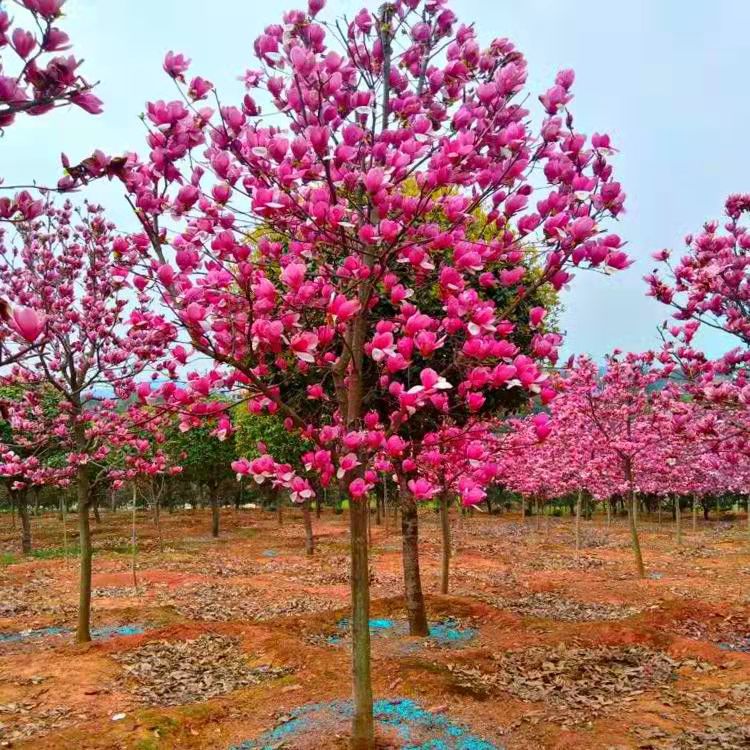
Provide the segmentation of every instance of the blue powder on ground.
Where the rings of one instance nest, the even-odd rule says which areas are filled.
[[[477,634],[477,630],[473,628],[460,628],[458,621],[452,618],[449,618],[430,626],[430,637],[434,639],[439,643],[443,645],[455,645],[465,643],[474,639]]]
[[[451,722],[446,716],[430,713],[411,700],[377,700],[373,707],[375,721],[396,731],[403,744],[403,750],[503,750],[498,747],[469,733],[465,727]],[[291,739],[302,732],[314,731],[317,716],[324,721],[328,717],[350,719],[353,713],[352,703],[348,701],[333,701],[329,703],[308,704],[291,711],[289,720],[264,734],[256,740],[248,740],[230,750],[272,750],[282,741]],[[427,734],[432,736],[428,739],[420,739],[414,735],[423,737]]]
[[[124,626],[116,626],[104,627],[92,630],[91,634],[93,638],[107,638],[119,636],[127,636],[140,635],[145,632],[143,627],[139,625],[126,625]]]
[[[31,630],[27,630],[13,633],[0,633],[0,643],[17,642],[29,639],[33,639],[61,635],[71,632],[69,628],[55,627],[49,627]]]
[[[279,554],[276,550],[272,549],[269,549],[262,552],[262,556],[267,557],[275,557]]]
[[[473,628],[461,628],[458,621],[452,618],[447,619],[434,623],[429,627],[430,636],[429,637],[441,645],[448,646],[462,645],[474,639],[477,634],[477,630]],[[369,620],[369,627],[371,634],[376,635],[392,631],[399,635],[405,635],[409,632],[406,623],[395,621],[391,619],[382,618]],[[340,644],[343,640],[343,633],[349,631],[351,626],[350,620],[345,618],[337,622],[337,627],[342,634],[331,635],[326,638],[327,642],[334,645]]]
[[[74,629],[61,627],[50,627],[11,633],[0,633],[0,643],[20,642],[25,640],[72,634]],[[92,629],[91,634],[93,639],[102,638],[108,638],[118,636],[130,636],[143,634],[145,631],[144,627],[139,625],[127,625],[123,626],[109,626],[96,629]]]

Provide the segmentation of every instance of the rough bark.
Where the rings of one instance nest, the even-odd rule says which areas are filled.
[[[89,514],[91,493],[89,471],[88,466],[84,464],[78,467],[77,474],[77,497],[79,529],[80,557],[79,582],[79,606],[76,636],[77,642],[82,643],[91,641],[90,625],[91,619],[91,597],[92,563],[93,553],[91,539]]]
[[[426,637],[429,632],[420,575],[418,540],[418,518],[417,505],[412,495],[407,488],[403,476],[400,480],[400,500],[402,520],[402,554],[405,594],[410,636]]]
[[[645,578],[645,572],[637,529],[637,516],[638,500],[634,488],[632,466],[627,461],[625,466],[629,487],[629,499],[630,503],[629,516],[629,525],[631,537],[631,542],[637,573],[640,578]]]
[[[374,746],[374,730],[373,726],[369,618],[369,571],[367,533],[367,504],[350,499],[349,509],[350,523],[351,557],[352,641],[352,662],[354,709],[351,746],[353,750],[371,750]]]

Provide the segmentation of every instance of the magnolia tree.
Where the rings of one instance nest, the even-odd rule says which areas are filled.
[[[725,204],[726,222],[722,228],[718,222],[707,222],[700,233],[686,236],[686,253],[673,262],[669,250],[654,252],[654,258],[660,262],[663,272],[657,269],[646,278],[651,296],[675,309],[674,317],[678,323],[666,327],[673,338],[665,341],[663,356],[680,368],[689,384],[691,397],[723,428],[715,434],[723,445],[721,450],[728,455],[738,451],[747,456],[750,452],[750,433],[746,408],[750,400],[750,384],[748,376],[750,357],[750,289],[748,274],[750,267],[750,232],[740,221],[750,208],[750,195],[730,195]],[[719,330],[735,338],[741,345],[729,351],[715,361],[711,361],[693,345],[695,334],[701,328]]]
[[[730,195],[725,204],[726,223],[722,229],[717,221],[707,222],[700,233],[685,237],[686,252],[675,263],[669,250],[657,251],[653,256],[665,270],[662,274],[658,269],[646,278],[649,288],[649,294],[658,300],[675,308],[674,318],[680,321],[695,320],[706,326],[731,334],[740,340],[746,349],[750,344],[750,286],[747,281],[750,270],[750,233],[739,221],[750,209],[750,195]]]
[[[316,20],[323,0],[312,0],[307,12],[292,10],[255,40],[256,64],[243,76],[248,91],[237,105],[207,106],[213,85],[202,77],[186,78],[189,61],[180,54],[167,54],[164,68],[179,86],[182,101],[149,103],[149,156],[108,159],[99,153],[69,172],[61,187],[104,175],[121,178],[144,231],[130,240],[143,257],[137,287],[170,310],[195,352],[213,359],[216,369],[196,379],[202,385],[161,393],[195,409],[185,421],[207,417],[203,388],[240,389],[253,411],[277,413],[316,448],[306,477],[267,455],[236,465],[236,471],[289,488],[292,498],[301,502],[336,478],[350,499],[354,695],[353,748],[373,747],[368,618],[367,496],[377,480],[376,461],[390,451],[404,488],[404,565],[407,595],[417,597],[416,498],[428,494],[411,446],[449,421],[458,425],[495,410],[511,389],[525,399],[542,388],[545,362],[559,341],[542,330],[544,310],[538,310],[530,354],[520,353],[511,317],[535,289],[564,287],[576,267],[623,268],[628,262],[618,237],[607,233],[606,220],[621,213],[624,196],[611,171],[609,137],[578,134],[568,109],[574,73],[564,70],[540,97],[543,120],[534,128],[525,102],[526,62],[508,40],[496,40],[482,48],[472,27],[461,24],[445,3],[398,0],[335,25]],[[460,488],[462,502],[476,502],[475,481]],[[410,621],[412,632],[426,629],[425,619]],[[530,256],[539,270],[529,274]]]
[[[0,129],[7,129],[18,122],[19,115],[40,116],[56,108],[73,104],[92,114],[101,113],[101,102],[92,92],[92,85],[77,72],[81,62],[71,55],[60,54],[70,49],[69,36],[57,26],[65,0],[20,0],[13,5],[20,15],[14,19],[0,6]],[[0,299],[0,365],[16,362],[33,349],[35,340],[28,337],[34,330],[34,312],[23,306],[11,307],[7,300]],[[13,225],[33,221],[44,213],[44,202],[27,190],[20,190],[11,197],[0,196],[0,226],[7,225],[1,232],[12,231]],[[19,338],[12,333],[22,333]],[[9,190],[18,189],[10,185]]]
[[[17,499],[18,512],[21,522],[21,542],[22,552],[27,554],[32,551],[31,521],[29,516],[28,497],[30,490],[37,491],[43,486],[56,483],[61,455],[61,446],[57,437],[51,432],[36,433],[33,429],[29,432],[23,431],[23,424],[11,425],[8,420],[11,414],[28,413],[29,417],[28,423],[33,426],[39,423],[51,424],[59,414],[59,398],[57,392],[50,388],[45,388],[38,383],[16,376],[3,376],[0,382],[0,407],[3,413],[3,420],[0,424],[0,445],[2,452],[0,459],[0,474],[7,482],[10,496]]]
[[[113,469],[106,459],[115,449],[128,453],[145,453],[151,449],[147,437],[159,414],[139,406],[123,407],[137,387],[135,379],[163,357],[174,330],[162,317],[144,307],[135,306],[126,314],[129,268],[138,257],[133,247],[115,235],[99,208],[89,205],[78,218],[69,204],[57,209],[49,205],[38,219],[18,225],[13,245],[4,240],[0,246],[0,293],[13,306],[34,312],[9,336],[37,344],[14,368],[12,378],[57,393],[59,410],[50,419],[29,399],[6,402],[9,423],[17,436],[30,446],[52,434],[67,453],[66,465],[54,478],[72,483],[77,490],[80,548],[80,603],[77,637],[80,642],[90,640],[90,601],[92,550],[88,515],[96,483]]]
[[[637,530],[637,492],[648,476],[664,464],[668,450],[663,429],[659,429],[660,410],[654,407],[658,384],[672,373],[671,365],[660,366],[653,353],[608,356],[606,370],[602,374],[591,360],[580,358],[564,375],[561,394],[551,403],[552,421],[561,435],[581,435],[584,442],[583,449],[568,451],[568,456],[578,461],[579,466],[589,464],[588,478],[590,491],[597,496],[626,495],[629,500],[629,521],[633,551],[638,575],[643,578],[645,573]]]

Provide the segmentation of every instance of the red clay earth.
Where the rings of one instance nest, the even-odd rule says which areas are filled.
[[[700,523],[677,548],[671,526],[644,523],[642,544],[650,578],[635,579],[624,521],[606,527],[603,520],[584,522],[584,546],[576,556],[570,519],[522,520],[517,516],[453,516],[455,547],[450,596],[438,595],[440,536],[436,516],[426,509],[421,516],[423,582],[431,621],[453,616],[464,626],[478,628],[477,638],[462,647],[450,648],[396,634],[373,638],[374,687],[377,698],[408,698],[467,726],[474,735],[507,749],[749,748],[750,682],[750,651],[750,547],[743,521]],[[225,749],[257,736],[284,720],[295,706],[349,697],[349,655],[346,640],[334,646],[326,640],[348,613],[347,518],[327,513],[315,523],[316,555],[306,559],[301,517],[288,509],[281,529],[272,513],[224,510],[220,540],[211,539],[207,512],[162,513],[160,534],[148,516],[138,518],[137,591],[132,583],[129,515],[105,513],[95,529],[94,627],[134,624],[147,628],[143,634],[98,640],[87,646],[73,645],[70,635],[0,643],[0,747],[47,749]],[[0,633],[74,624],[77,563],[62,556],[62,528],[56,516],[33,518],[35,541],[43,557],[22,559],[8,518],[0,540],[4,563],[0,569]],[[392,518],[388,527],[372,525],[372,617],[402,618],[400,538]],[[345,725],[339,732],[307,730],[304,738],[290,739],[284,748],[346,748]],[[228,661],[204,654],[206,644],[213,644]],[[235,640],[186,643],[211,634]],[[74,519],[69,519],[68,544],[75,545]],[[152,691],[173,683],[178,686],[155,698]],[[141,653],[134,650],[155,642],[168,642]],[[126,665],[140,659],[137,679]],[[183,650],[169,657],[172,645]]]

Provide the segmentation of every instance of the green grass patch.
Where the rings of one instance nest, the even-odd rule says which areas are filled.
[[[35,549],[30,554],[32,558],[43,560],[63,558],[66,556],[66,550],[62,547],[49,547],[47,548]],[[68,547],[67,552],[67,557],[77,557],[80,553],[80,549],[77,545],[73,547]]]
[[[0,553],[0,566],[6,566],[14,564],[17,560],[15,555],[11,553]]]

